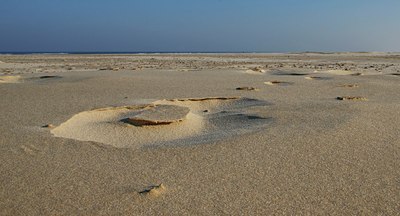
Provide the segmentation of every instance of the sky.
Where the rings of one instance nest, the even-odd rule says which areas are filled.
[[[267,52],[334,51],[400,51],[400,0],[395,0],[0,0],[0,52]]]

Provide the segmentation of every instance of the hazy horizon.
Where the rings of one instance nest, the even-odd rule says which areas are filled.
[[[78,1],[45,0],[38,2],[23,0],[4,0],[0,9],[0,27],[3,31],[0,35],[0,52],[201,52],[347,52],[351,51],[362,52],[376,51],[381,52],[400,52],[400,28],[398,28],[400,2],[393,0],[374,1],[370,0],[335,1],[295,0],[271,1],[252,0],[248,1],[232,0],[220,0],[188,1],[178,0],[164,1],[158,0],[116,1],[96,0]]]

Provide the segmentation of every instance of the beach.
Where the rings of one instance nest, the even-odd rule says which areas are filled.
[[[398,215],[400,210],[400,53],[395,53],[203,53],[154,54],[98,54],[0,55],[0,161],[0,215],[274,215],[356,215]]]

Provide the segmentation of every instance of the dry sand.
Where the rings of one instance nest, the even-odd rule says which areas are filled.
[[[338,215],[396,215],[400,210],[400,75],[400,55],[393,53],[294,53],[290,54],[169,54],[147,55],[0,55],[0,76],[0,130],[1,162],[0,215],[257,215],[281,214]]]

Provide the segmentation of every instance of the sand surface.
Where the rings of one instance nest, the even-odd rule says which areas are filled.
[[[293,53],[289,54],[165,54],[143,55],[0,55],[0,149],[0,215],[268,215],[272,214],[345,215],[398,215],[400,207],[400,55],[396,53]]]

